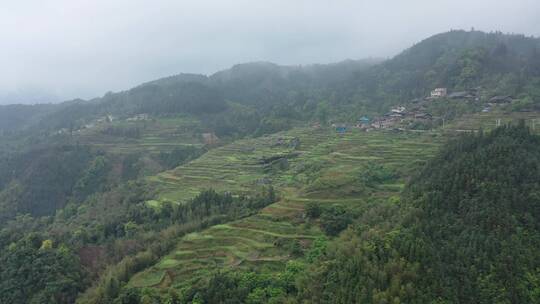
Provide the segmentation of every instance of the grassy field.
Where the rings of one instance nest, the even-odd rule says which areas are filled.
[[[314,201],[326,204],[340,204],[355,208],[369,201],[384,200],[399,194],[410,171],[419,166],[435,153],[443,139],[438,133],[416,133],[364,132],[354,129],[342,136],[329,129],[295,129],[290,131],[254,139],[241,140],[229,145],[212,150],[196,160],[150,179],[160,194],[158,199],[149,203],[155,205],[162,201],[182,202],[195,196],[203,189],[211,188],[221,191],[230,191],[235,194],[256,192],[264,184],[272,184],[280,193],[280,200],[252,216],[185,236],[173,251],[154,266],[136,275],[129,284],[136,287],[171,287],[180,288],[208,275],[212,271],[218,269],[262,269],[270,271],[283,269],[286,261],[292,259],[290,247],[308,248],[313,240],[323,235],[318,226],[307,223],[304,219],[304,207],[307,202]],[[368,188],[362,184],[360,177],[370,164],[379,164],[397,176],[390,182]],[[287,161],[273,166],[265,166],[263,160],[288,155]],[[297,137],[300,143],[296,148],[292,145]]]

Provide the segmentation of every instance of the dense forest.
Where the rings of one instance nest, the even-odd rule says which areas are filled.
[[[540,303],[540,138],[534,133],[535,119],[540,107],[540,38],[473,31],[451,31],[425,39],[391,59],[348,60],[328,65],[284,66],[263,62],[240,64],[211,75],[181,74],[149,82],[122,92],[112,92],[91,100],[72,100],[60,104],[0,106],[0,303],[433,303]],[[355,125],[361,116],[379,117],[397,105],[416,107],[421,99],[433,119],[409,130],[398,128],[361,133],[357,129],[341,132],[338,125]],[[173,283],[176,273],[160,269],[174,252],[187,256],[194,253],[178,244],[218,239],[211,227],[232,231],[209,262],[196,261],[184,271],[210,269],[201,276]],[[525,115],[530,121],[457,135],[443,127],[468,114],[475,123],[500,117],[479,115],[494,96],[508,97],[512,103],[492,106],[505,115]],[[445,87],[450,92],[475,90],[475,100],[441,99],[437,102],[424,101],[435,87]],[[133,281],[155,270],[162,277],[145,288]],[[442,142],[434,157],[423,156],[424,147],[432,148]],[[258,222],[275,224],[276,231],[263,231]],[[231,259],[225,252],[230,250],[243,259]],[[349,156],[339,148],[356,148]],[[220,268],[222,260],[234,266]],[[264,249],[274,256],[260,256]],[[243,252],[244,247],[260,250]],[[282,201],[291,205],[275,206]]]

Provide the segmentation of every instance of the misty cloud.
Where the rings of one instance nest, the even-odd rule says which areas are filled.
[[[182,72],[211,73],[237,63],[262,60],[283,64],[329,63],[349,58],[388,57],[433,34],[454,29],[469,29],[473,27],[480,30],[518,33],[540,36],[540,2],[532,0],[497,1],[477,0],[434,1],[430,0],[332,1],[313,0],[239,1],[107,0],[81,1],[64,0],[44,1],[20,0],[2,4],[0,12],[0,41],[2,49],[0,57],[0,96],[12,96],[17,92],[38,92],[52,99],[91,98],[111,90],[119,91],[149,80]]]

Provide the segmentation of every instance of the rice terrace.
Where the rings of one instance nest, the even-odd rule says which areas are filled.
[[[0,14],[3,48],[0,79],[0,304],[481,304],[540,303],[540,1],[505,1],[425,0],[403,1],[286,1],[77,1],[55,0],[51,1],[4,1]]]
[[[158,287],[164,284],[181,286],[206,276],[211,269],[230,268],[259,268],[281,270],[290,258],[288,248],[297,244],[307,249],[316,238],[325,237],[316,225],[308,224],[304,218],[305,202],[314,201],[329,205],[338,204],[361,210],[372,204],[398,197],[405,182],[404,176],[419,167],[435,153],[443,139],[440,132],[412,133],[372,132],[365,133],[355,130],[339,135],[332,129],[297,128],[293,130],[259,138],[242,140],[210,151],[198,159],[172,170],[150,178],[159,190],[159,199],[180,203],[206,188],[242,193],[254,192],[264,181],[271,182],[278,191],[281,200],[261,210],[258,214],[227,224],[214,226],[201,232],[187,235],[179,243],[176,249],[153,267],[135,276],[130,282],[135,287]],[[361,177],[368,170],[375,170],[373,164],[381,166],[395,176],[390,181],[372,186],[363,184]],[[287,160],[285,167],[267,168],[260,160],[278,155]],[[290,142],[297,138],[300,144],[296,147],[290,147]]]

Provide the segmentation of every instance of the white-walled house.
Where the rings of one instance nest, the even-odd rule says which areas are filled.
[[[431,92],[431,97],[434,98],[446,97],[447,95],[447,88],[436,88],[432,91]]]

